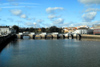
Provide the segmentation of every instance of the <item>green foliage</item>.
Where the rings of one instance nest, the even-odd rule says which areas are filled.
[[[19,27],[15,25],[13,27],[16,31],[17,34],[19,31]]]
[[[41,28],[42,33],[43,32],[46,32],[46,29],[45,28]]]
[[[49,28],[49,31],[52,32],[58,32],[59,30],[60,29],[55,26],[53,26]]]
[[[29,27],[29,32],[35,32],[35,30],[32,26],[30,29]]]
[[[49,33],[56,32],[62,33],[62,28],[59,28],[55,26],[51,26],[50,28],[32,28],[34,27],[26,28],[19,28],[18,26],[14,25],[13,28],[18,32],[16,33],[21,32],[27,31],[28,32],[33,32],[38,33],[45,32]],[[38,30],[41,29],[40,31]]]

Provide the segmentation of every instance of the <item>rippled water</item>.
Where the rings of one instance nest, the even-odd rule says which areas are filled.
[[[46,39],[38,40],[28,39],[28,37],[24,37],[24,38],[22,41],[21,39],[14,41],[10,43],[4,48],[0,54],[0,67],[100,67],[100,41],[86,40],[82,40],[78,41],[80,40],[70,39],[60,39],[56,40],[58,39],[44,40]]]

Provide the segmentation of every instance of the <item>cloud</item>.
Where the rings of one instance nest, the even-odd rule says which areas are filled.
[[[70,23],[69,22],[65,22],[67,23],[58,24],[58,27],[68,27]]]
[[[4,6],[2,7],[0,8],[18,8],[27,7],[25,6]]]
[[[70,24],[69,27],[74,27],[74,24]]]
[[[95,21],[91,22],[92,25],[96,24],[100,24],[100,21]]]
[[[43,23],[41,22],[45,21],[40,19],[35,22],[39,23]]]
[[[11,13],[15,15],[19,15],[23,12],[21,10],[13,9],[15,10],[10,10]]]
[[[1,8],[28,8],[37,7],[38,4],[36,3],[22,3],[14,2],[11,2],[7,3],[2,3],[0,4]],[[35,6],[34,7],[34,5],[35,5]]]
[[[45,20],[39,19],[37,21],[33,22],[26,22],[25,25],[30,26],[42,27],[41,26],[41,25],[45,26],[41,23]],[[34,25],[34,23],[35,23],[35,24]]]
[[[54,15],[49,15],[48,18],[52,20],[53,19],[57,17]]]
[[[9,2],[7,3],[0,3],[0,5],[16,5],[14,6],[23,5],[41,5],[39,3],[35,3],[27,2],[28,3],[22,2],[17,2],[13,0],[9,0]]]
[[[55,13],[56,10],[63,10],[65,8],[61,7],[55,7],[51,8],[53,7],[48,7],[46,10],[47,13]]]
[[[93,26],[95,24],[99,24],[100,22],[100,21],[94,21],[92,22],[82,22],[79,24],[75,24],[78,25],[82,25]]]
[[[26,22],[25,25],[29,26],[33,26],[34,24],[31,22]]]
[[[58,16],[54,14],[57,14],[57,11],[64,10],[64,8],[62,7],[48,7],[46,10],[46,12],[50,14],[48,17],[52,22],[53,20],[53,23],[60,24],[58,23],[63,23],[64,21],[64,19],[60,18],[61,16],[62,15]],[[55,19],[56,17],[56,21]],[[53,24],[52,23],[52,25],[53,25]]]
[[[100,4],[100,0],[77,0],[81,3],[86,4]]]
[[[64,23],[64,19],[60,18],[56,19],[58,20],[53,21],[54,24],[60,24]]]
[[[96,8],[89,8],[84,12],[96,11],[94,12],[100,11],[100,9]]]
[[[72,25],[76,27],[79,26],[86,25],[91,27],[92,26],[95,24],[100,24],[100,21],[94,21],[92,22],[80,22],[74,23],[76,22],[72,23],[69,23],[68,26],[71,26]]]
[[[2,6],[4,7],[0,7],[3,8],[33,8],[37,6]]]
[[[0,5],[6,6],[13,5],[18,6],[20,4],[15,2],[10,2],[8,3],[1,3]]]
[[[41,27],[41,24],[37,24],[37,22],[35,26],[34,23],[30,22],[26,22],[25,25],[28,26],[34,27],[38,28]]]
[[[26,3],[22,2],[18,4],[20,4],[31,5],[41,5],[37,3]]]
[[[85,20],[83,21],[90,22],[93,20],[94,20],[94,19],[96,16],[97,12],[89,12],[87,13],[82,15],[82,18]]]
[[[62,16],[57,16],[53,14],[49,15],[48,17],[50,20],[61,17]]]
[[[24,5],[33,6],[31,5],[35,6],[33,5],[37,6],[41,4],[37,3],[29,3],[19,2],[21,3],[17,2],[16,2],[12,0],[12,1],[7,2],[9,3],[0,3],[0,5],[7,6],[11,5],[9,6],[13,5],[16,6],[20,5]]]
[[[28,17],[24,14],[23,14],[19,17],[24,18]]]
[[[27,18],[26,14],[22,14],[22,10],[21,10],[13,9],[15,10],[10,10],[10,12],[14,15],[18,16],[25,19],[26,18]]]

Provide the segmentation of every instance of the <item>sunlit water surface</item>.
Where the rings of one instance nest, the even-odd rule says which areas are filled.
[[[36,39],[36,40],[30,39],[27,37],[23,37],[25,38],[21,40],[21,39],[14,41],[10,43],[4,48],[0,54],[0,67],[100,67],[100,41],[86,40],[67,39],[46,39],[48,40],[42,39],[38,39],[40,40]]]

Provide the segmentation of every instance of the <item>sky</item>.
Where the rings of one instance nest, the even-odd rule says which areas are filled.
[[[0,26],[11,26],[16,25],[22,27],[35,27],[39,28],[44,27],[46,28],[51,26],[64,27],[75,27],[83,25],[88,25],[86,26],[92,27],[92,25],[96,24],[100,24],[100,0],[0,0]]]

